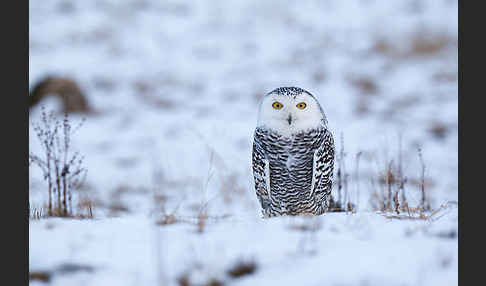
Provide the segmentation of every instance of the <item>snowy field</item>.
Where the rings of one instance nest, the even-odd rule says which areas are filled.
[[[72,195],[76,211],[85,214],[85,201],[93,205],[93,219],[42,218],[30,220],[29,247],[29,272],[48,275],[48,281],[31,280],[32,285],[219,285],[293,285],[457,285],[458,132],[457,115],[458,100],[457,1],[166,1],[144,0],[135,1],[103,0],[82,1],[51,0],[29,2],[29,80],[31,87],[47,75],[70,77],[79,84],[95,114],[70,114],[73,123],[87,119],[72,139],[72,147],[83,154],[88,174],[83,188]],[[349,176],[346,200],[356,205],[356,213],[330,213],[316,218],[286,217],[262,220],[253,187],[251,168],[251,147],[258,103],[264,94],[279,86],[299,86],[314,94],[324,108],[339,151],[344,143],[346,172]],[[380,179],[387,166],[401,159],[407,182],[405,189],[409,206],[419,205],[421,167],[417,147],[422,149],[427,195],[434,212],[428,219],[405,219],[389,218],[395,214],[376,212],[374,193],[382,190]],[[43,210],[47,201],[46,184],[39,169],[31,165],[29,181],[30,210]],[[255,270],[247,275],[232,278],[228,271],[241,260],[254,262]],[[42,155],[40,145],[31,126],[29,151]],[[48,98],[40,103],[49,110],[61,110],[58,99]],[[38,104],[30,110],[30,122],[38,122],[41,111]],[[340,198],[335,186],[333,195]]]

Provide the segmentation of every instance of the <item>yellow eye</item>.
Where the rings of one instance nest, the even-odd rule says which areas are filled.
[[[276,102],[273,103],[272,106],[274,109],[281,109],[283,107],[283,103],[282,105],[281,103],[276,101]]]
[[[300,109],[305,109],[306,107],[306,103],[302,102],[300,103],[299,103],[295,106]]]

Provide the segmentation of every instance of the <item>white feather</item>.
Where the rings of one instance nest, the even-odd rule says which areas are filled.
[[[275,131],[282,136],[290,137],[294,134],[323,126],[326,127],[326,118],[321,107],[315,98],[306,93],[302,93],[294,97],[288,95],[270,94],[265,96],[260,104],[258,118],[257,126],[267,128]],[[276,109],[271,105],[276,101],[280,102],[284,106],[280,109]],[[306,107],[302,109],[297,108],[297,104],[302,102],[306,103]],[[292,121],[289,125],[288,119],[290,114]]]
[[[265,159],[264,158],[265,168],[265,177],[266,189],[268,193],[268,195],[270,202],[272,202],[272,198],[270,186],[270,173],[269,160]]]

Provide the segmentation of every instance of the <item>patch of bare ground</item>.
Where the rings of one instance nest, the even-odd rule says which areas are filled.
[[[29,93],[29,109],[38,104],[40,101],[49,96],[55,96],[61,98],[64,108],[64,113],[93,113],[93,109],[89,105],[84,92],[81,89],[78,83],[74,79],[66,77],[56,76],[46,76],[35,84],[31,89]]]
[[[349,84],[359,92],[359,94],[364,95],[374,95],[378,94],[379,89],[378,85],[376,81],[377,80],[372,77],[367,75],[350,75],[347,80]]]
[[[51,273],[46,271],[32,271],[34,272],[29,272],[29,281],[33,281],[37,280],[43,282],[49,282],[51,278]]]
[[[429,129],[428,128],[429,132],[433,135],[433,137],[439,140],[441,140],[445,139],[450,131],[450,127],[446,124],[442,122],[437,122],[437,121],[431,123]]]
[[[45,283],[49,283],[54,276],[59,275],[68,275],[73,274],[79,272],[92,272],[96,269],[89,265],[80,264],[72,263],[64,263],[52,270],[48,271],[29,271],[29,281],[33,281],[37,280]]]
[[[383,37],[377,37],[371,52],[396,60],[403,60],[408,59],[430,57],[440,55],[447,49],[457,47],[457,37],[441,31],[418,31],[411,34],[407,40],[407,44],[403,45],[402,43],[394,42]]]
[[[201,285],[208,286],[225,285],[230,283],[230,282],[245,276],[252,275],[256,273],[259,267],[258,263],[253,259],[247,259],[239,258],[233,263],[227,266],[223,266],[220,272],[216,275],[207,275],[207,266],[201,263],[196,263],[186,269],[177,279],[178,285],[185,286]],[[215,265],[210,266],[214,267]],[[194,281],[197,280],[197,283]]]
[[[256,271],[258,267],[257,263],[253,260],[246,260],[240,259],[233,265],[227,270],[227,274],[232,278],[238,278],[246,275],[250,275],[256,272]]]

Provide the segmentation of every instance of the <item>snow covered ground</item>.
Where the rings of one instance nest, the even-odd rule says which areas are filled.
[[[457,206],[450,206],[437,215],[437,220],[391,220],[373,213],[361,213],[350,215],[332,213],[325,216],[310,218],[287,217],[264,220],[248,217],[233,218],[218,222],[209,221],[202,233],[198,233],[196,225],[184,223],[159,226],[145,216],[136,216],[90,220],[79,220],[51,219],[32,222],[30,228],[30,269],[38,271],[48,271],[51,275],[52,285],[176,285],[179,278],[186,276],[192,285],[207,285],[213,279],[229,285],[457,285],[458,250],[457,239]],[[253,274],[232,278],[227,272],[240,261],[256,263],[256,268]]]
[[[177,278],[187,272],[195,282],[215,277],[229,285],[448,285],[457,284],[457,207],[447,202],[457,201],[457,134],[458,79],[457,30],[457,1],[240,1],[132,1],[104,0],[82,1],[51,0],[29,2],[29,79],[31,86],[47,75],[69,76],[80,84],[96,114],[86,116],[86,121],[73,139],[73,146],[84,155],[88,174],[85,187],[75,195],[75,200],[88,199],[94,202],[94,220],[44,219],[30,221],[29,270],[50,272],[52,285],[156,285],[177,284]],[[349,181],[349,199],[359,207],[356,214],[333,213],[314,219],[294,218],[260,219],[250,166],[252,135],[256,123],[258,100],[273,88],[291,85],[305,88],[315,95],[323,105],[339,151],[343,135]],[[417,148],[421,147],[426,167],[426,185],[433,209],[448,204],[435,219],[425,220],[388,219],[374,212],[370,203],[374,189],[370,178],[377,179],[390,161],[397,163],[399,136],[401,140],[403,170],[408,179],[406,188],[409,205],[416,206],[420,199],[418,183],[421,171]],[[32,166],[30,170],[30,207],[40,209],[46,204],[46,185],[39,170]],[[254,260],[258,265],[254,274],[230,279],[225,271],[240,258]],[[157,225],[164,210],[185,220],[171,225]],[[197,232],[197,218],[203,205],[210,217],[202,233]],[[40,147],[30,128],[30,152],[39,153]],[[314,231],[295,230],[293,224],[319,224]],[[52,99],[41,102],[49,109],[59,109],[59,102]],[[30,121],[39,120],[40,110],[38,106],[30,111]],[[358,177],[355,155],[362,151]],[[74,122],[85,115],[70,115]]]

